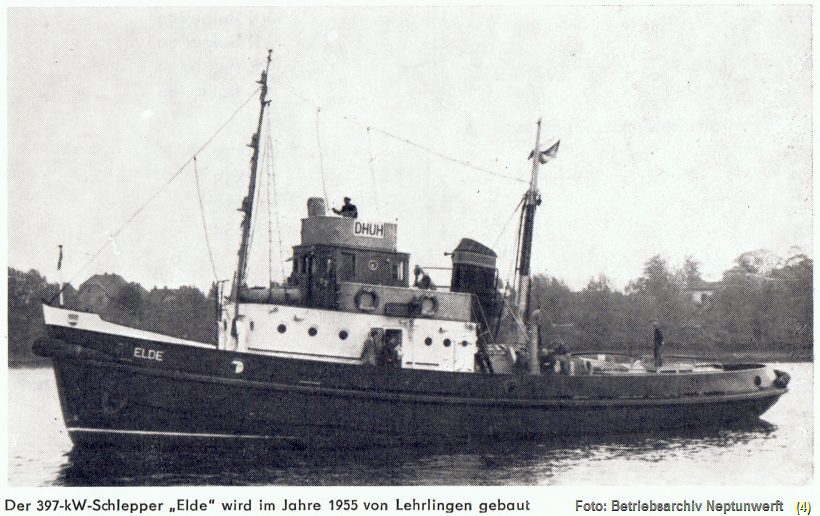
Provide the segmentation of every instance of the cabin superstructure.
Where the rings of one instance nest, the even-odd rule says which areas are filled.
[[[298,287],[303,294],[308,305],[324,308],[337,308],[340,284],[346,282],[404,288],[408,286],[408,270],[409,254],[397,252],[397,225],[392,223],[365,221],[350,217],[330,216],[325,214],[323,199],[313,198],[308,201],[308,217],[302,219],[301,244],[293,247],[293,268],[289,284]]]
[[[486,274],[495,282],[494,253],[475,241],[468,249],[461,245],[454,254],[454,274],[452,292],[410,287],[409,254],[397,250],[397,225],[326,214],[323,199],[311,198],[308,202],[308,216],[301,221],[301,242],[293,247],[292,270],[285,286],[265,288],[239,288],[238,306],[222,308],[219,332],[219,348],[285,357],[343,363],[368,363],[368,340],[375,346],[377,355],[386,347],[399,348],[397,365],[402,368],[474,372],[479,330],[482,319],[479,298],[468,288],[477,274]]]

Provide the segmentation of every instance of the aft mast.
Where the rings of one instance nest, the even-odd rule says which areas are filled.
[[[232,289],[231,298],[234,304],[234,321],[232,327],[232,336],[236,337],[236,320],[239,314],[239,295],[241,287],[245,282],[247,270],[247,263],[252,217],[252,213],[255,196],[257,177],[260,140],[265,109],[270,102],[266,98],[268,89],[267,82],[269,68],[271,61],[272,49],[268,51],[266,69],[261,73],[261,78],[257,83],[261,85],[260,92],[260,111],[256,133],[252,136],[252,140],[249,145],[253,150],[250,165],[251,171],[248,190],[248,194],[244,199],[240,209],[243,213],[242,230],[240,246],[238,253],[238,264]]]
[[[538,188],[538,179],[539,165],[555,157],[560,141],[542,152],[540,145],[541,119],[538,118],[535,145],[530,157],[533,161],[531,176],[530,187],[524,196],[523,205],[520,254],[518,258],[518,267],[519,279],[517,303],[522,317],[525,329],[529,327],[530,301],[531,280],[530,275],[532,244],[534,228],[534,220],[536,209],[541,203],[541,198]],[[530,359],[530,373],[535,374],[540,374],[540,367],[538,361],[538,342],[535,336],[527,335]]]

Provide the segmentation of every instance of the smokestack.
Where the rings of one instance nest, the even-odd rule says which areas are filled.
[[[320,217],[326,215],[326,208],[324,199],[319,197],[312,197],[307,200],[308,217]]]

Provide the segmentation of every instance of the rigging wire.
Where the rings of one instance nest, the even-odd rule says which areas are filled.
[[[270,134],[268,133],[265,140],[265,150],[263,151],[267,156],[267,160],[265,163],[266,193],[266,202],[268,225],[268,260],[269,286],[273,284],[272,269],[272,256],[273,224],[271,212],[271,179],[270,179],[272,168],[272,150],[269,150],[271,146],[270,141]]]
[[[215,282],[219,281],[209,237],[203,201],[201,192],[196,155],[193,159],[195,184],[200,208],[201,218],[204,234],[210,262]]]
[[[252,208],[252,214],[247,251],[247,256],[250,256],[253,247],[256,225],[258,221],[259,215],[258,209],[261,201],[261,195],[256,194],[253,200],[254,204]],[[260,183],[262,179],[260,175],[257,173],[256,184],[254,189],[255,193],[260,191]],[[261,157],[261,162],[264,163],[265,157],[264,153],[265,149],[263,146],[263,154]],[[261,135],[259,135],[260,139]]]
[[[509,224],[522,205],[524,200],[523,196],[521,200],[512,212],[509,217],[504,224],[498,236],[495,240],[493,244],[492,248],[496,248],[504,234]]]
[[[279,248],[280,264],[282,276],[281,277],[284,282],[286,277],[285,273],[282,238],[282,234],[278,201],[278,196],[276,186],[274,155],[274,151],[270,119],[269,117],[267,121],[268,135],[266,142],[270,149],[269,153],[270,157],[269,194],[273,193],[273,206],[275,217]],[[272,278],[272,264],[269,271]]]
[[[504,174],[477,166],[468,161],[449,156],[424,145],[394,134],[371,125],[366,124],[354,116],[343,114],[333,115],[331,111],[331,116],[346,121],[356,124],[366,129],[380,132],[384,135],[415,147],[443,159],[477,171],[483,172],[494,176],[519,182],[524,184],[528,184],[527,180]],[[318,138],[318,111],[322,108],[315,102],[280,81],[276,80],[273,82],[279,85],[282,89],[294,96],[309,104],[317,110],[317,140]]]
[[[319,157],[320,170],[323,192],[325,200],[325,204],[328,208],[330,207],[327,193],[325,177],[323,165],[323,159],[321,143],[320,138],[320,130],[319,117],[321,109],[320,107],[316,107],[316,115],[315,120],[317,144]]]
[[[371,139],[371,128],[368,126],[366,129],[368,148],[368,154],[369,152],[368,160],[373,186],[373,193],[375,202],[376,212],[381,220],[381,214],[379,198],[376,178],[374,166],[374,161],[375,159],[373,155]]]
[[[281,278],[283,282],[287,279],[285,271],[284,246],[283,245],[279,206],[276,185],[275,169],[271,167],[271,182],[272,186],[274,207],[276,219],[278,243],[280,260],[279,261],[282,275]]]
[[[517,181],[525,184],[529,183],[526,180],[512,176],[506,175],[473,165],[471,162],[448,156],[440,152],[400,136],[395,135],[387,131],[371,126],[373,130],[378,132],[386,136],[418,148],[443,159],[463,166],[469,168],[489,174],[494,176]]]
[[[257,87],[250,95],[229,117],[193,154],[168,180],[145,201],[115,232],[111,233],[105,242],[91,257],[61,288],[49,301],[50,304],[89,266],[93,263],[124,229],[149,205],[194,161],[196,155],[200,154],[216,137],[241,111],[256,95],[260,90],[261,87]]]
[[[522,201],[519,204],[517,210],[520,208],[520,217],[518,230],[516,240],[516,251],[511,262],[511,274],[513,278],[512,288],[515,289],[516,298],[522,294],[519,292],[520,274],[518,259],[523,238],[525,215],[525,211],[522,206],[526,197],[522,197]],[[515,323],[519,331],[523,335],[527,335],[527,330],[519,311],[517,299],[512,299],[504,305],[508,313]],[[510,289],[510,285],[508,283],[504,291],[505,298]]]
[[[516,245],[516,250],[513,263],[514,264],[513,287],[518,289],[518,286],[521,272],[519,267],[518,258],[520,254],[525,222],[525,210],[522,208],[520,217]],[[516,289],[516,297],[522,295]]]

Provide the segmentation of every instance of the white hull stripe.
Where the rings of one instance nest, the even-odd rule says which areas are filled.
[[[66,429],[71,433],[97,433],[116,434],[140,436],[179,437],[208,438],[245,439],[267,440],[274,439],[287,439],[282,437],[263,435],[227,434],[213,433],[200,433],[178,432],[156,431],[127,430],[119,429],[108,429],[88,428],[73,427]]]
[[[214,349],[214,345],[169,336],[143,330],[136,329],[102,320],[98,314],[83,312],[79,312],[51,306],[43,304],[43,312],[46,325],[56,326],[108,334],[108,335],[154,341],[169,344],[177,344],[196,347]]]
[[[334,355],[299,352],[270,350],[262,348],[249,346],[247,351],[254,354],[262,354],[272,356],[287,358],[293,358],[331,362],[337,363],[360,364],[363,363],[359,357],[347,357]]]

